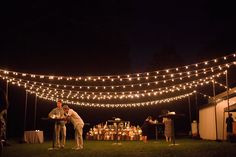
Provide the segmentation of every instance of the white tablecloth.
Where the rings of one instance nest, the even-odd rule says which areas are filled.
[[[38,130],[36,131],[24,131],[24,141],[28,143],[42,143],[44,142],[44,138],[43,131],[38,131]]]

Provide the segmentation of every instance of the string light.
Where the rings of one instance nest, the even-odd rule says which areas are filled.
[[[108,104],[95,103],[83,102],[74,101],[66,99],[60,99],[64,102],[63,103],[79,105],[80,106],[98,107],[105,107],[112,108],[117,107],[115,108],[122,107],[134,107],[147,106],[160,104],[164,103],[168,103],[174,101],[180,100],[192,95],[196,91],[189,93],[173,97],[151,101],[135,103],[127,103],[121,104],[123,103],[117,104],[106,103]],[[44,99],[54,101],[58,100],[58,98],[56,98],[50,95],[46,95],[29,90],[26,90],[32,94],[33,93],[38,95],[38,97]]]
[[[27,73],[23,73],[12,71],[7,71],[7,72],[21,75],[24,77],[28,76],[34,78],[40,78],[42,79],[47,78],[50,80],[59,80],[76,81],[80,80],[87,81],[101,80],[104,82],[108,81],[108,80],[112,82],[118,80],[122,81],[127,80],[133,80],[138,77],[141,78],[147,78],[146,75],[149,78],[154,77],[160,74],[166,73],[167,74],[175,74],[176,71],[182,71],[184,72],[189,69],[196,70],[195,68],[198,67],[204,67],[210,65],[214,65],[219,62],[219,60],[230,62],[235,59],[235,54],[231,54],[229,55],[214,59],[198,63],[187,65],[181,67],[166,69],[157,71],[145,72],[141,73],[137,73],[122,75],[118,75],[98,76],[58,76],[44,75],[40,75]],[[7,70],[0,69],[0,71],[5,71]]]
[[[216,69],[211,68],[207,69],[202,69],[198,71],[191,71],[193,72],[188,71],[184,74],[186,74],[184,77],[182,73],[180,73],[178,74],[182,77],[176,76],[175,78],[173,74],[170,75],[170,78],[164,79],[165,80],[153,81],[155,80],[142,83],[121,84],[117,85],[105,85],[87,86],[83,85],[77,86],[78,85],[60,84],[50,83],[50,87],[51,86],[53,86],[59,88],[64,87],[62,88],[77,89],[97,89],[101,89],[105,90],[110,89],[118,89],[123,88],[123,89],[127,87],[132,88],[140,87],[145,86],[156,86],[161,83],[173,82],[178,80],[182,80],[185,78],[199,77],[199,75],[216,72],[218,70],[224,70],[224,68],[228,68],[229,66],[229,65],[233,64],[234,63],[228,64],[227,64],[215,67],[214,68]],[[39,83],[41,82],[34,81],[34,82]],[[49,83],[44,83],[48,85]],[[163,76],[165,76],[164,74]]]
[[[235,54],[234,54],[198,63],[187,65],[180,67],[155,71],[122,75],[94,76],[59,76],[24,73],[0,69],[0,77],[12,84],[20,87],[24,87],[26,90],[41,96],[43,98],[54,100],[61,98],[67,102],[84,106],[103,107],[121,107],[140,106],[168,102],[179,98],[178,96],[174,97],[139,103],[116,104],[104,103],[90,103],[91,100],[97,101],[104,100],[111,101],[109,100],[125,99],[136,100],[144,98],[158,98],[159,95],[165,96],[169,93],[175,93],[191,89],[208,84],[216,77],[222,75],[223,71],[231,66],[236,64],[235,59]],[[79,100],[85,100],[89,102],[82,102]],[[217,83],[221,86],[224,85]],[[82,83],[84,84],[77,84]]]
[[[80,99],[84,99],[84,97],[89,100],[91,96],[92,97],[97,96],[93,99],[103,99],[103,100],[119,98],[122,99],[128,99],[137,97],[138,98],[141,96],[145,97],[150,96],[162,95],[164,93],[168,93],[182,90],[191,89],[196,87],[200,85],[208,84],[210,79],[211,81],[214,77],[218,77],[221,75],[219,74],[209,77],[204,78],[206,79],[200,79],[197,81],[193,81],[182,84],[177,84],[173,86],[168,86],[156,89],[146,90],[136,91],[116,92],[90,92],[78,91],[70,90],[58,89],[41,86],[41,85],[26,83],[22,81],[14,80],[8,77],[8,81],[13,83],[14,84],[22,85],[22,84],[26,85],[27,90],[29,87],[31,90],[49,92],[51,93],[53,91],[58,93],[56,94],[61,94],[62,97],[69,94],[72,97],[76,97]]]

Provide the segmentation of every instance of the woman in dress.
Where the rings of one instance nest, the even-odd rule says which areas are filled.
[[[164,132],[165,136],[167,142],[171,142],[172,141],[173,133],[173,121],[169,118],[163,118],[163,121],[165,128]]]

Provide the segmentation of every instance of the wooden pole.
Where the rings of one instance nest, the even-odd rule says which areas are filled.
[[[213,99],[215,114],[215,122],[216,136],[216,141],[218,138],[218,133],[217,120],[217,107],[216,109],[217,105],[216,100],[215,95],[216,97],[215,90],[215,80],[212,81],[213,85]]]
[[[197,94],[197,90],[195,93],[195,102],[196,110],[196,114],[197,128],[197,137],[199,134],[199,112],[198,103]]]
[[[37,108],[37,95],[35,95],[35,105],[34,110],[35,108],[34,115],[34,130],[36,130],[36,122]]]
[[[228,118],[230,114],[230,110],[229,99],[229,92],[228,79],[228,71],[227,70],[225,71],[226,75],[226,85],[227,89],[226,87],[227,91],[227,104],[228,112],[227,110],[228,114]],[[226,137],[226,139],[227,139],[227,138]]]
[[[230,109],[229,106],[229,92],[228,79],[228,71],[226,69],[225,73],[226,71],[226,80],[227,94],[227,99],[228,113],[228,118],[229,116],[229,112],[230,114],[229,109]]]
[[[6,97],[8,101],[8,97],[9,93],[8,95],[9,90],[8,87],[9,89],[9,84],[7,80],[6,85]]]
[[[191,109],[191,105],[190,96],[188,96],[189,110],[189,115],[190,127],[190,131],[191,129],[191,124],[192,120]]]
[[[8,123],[7,125],[8,114],[8,110],[9,104],[8,98],[9,94],[9,84],[7,80],[6,85],[6,99],[7,103],[6,101],[7,105],[7,106],[6,110],[7,108],[6,113],[6,120],[5,122],[6,126],[6,130],[7,128]],[[5,133],[5,140],[7,135],[7,130]]]
[[[28,96],[28,91],[26,91],[25,98],[25,109],[24,122],[24,132],[26,129],[26,124],[27,110]]]
[[[198,105],[197,92],[195,92],[195,99],[196,113],[196,119],[198,123],[199,119],[199,115],[198,117],[199,112],[198,114],[199,111],[198,110]]]

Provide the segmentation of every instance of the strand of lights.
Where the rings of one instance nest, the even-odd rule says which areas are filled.
[[[40,91],[44,93],[51,94],[54,96],[63,98],[65,97],[73,99],[91,99],[102,100],[121,99],[125,99],[123,98],[130,99],[147,97],[153,96],[162,95],[166,93],[174,93],[172,92],[183,90],[195,88],[200,85],[209,84],[209,82],[216,76],[211,76],[213,77],[208,77],[205,79],[200,79],[199,82],[197,81],[188,82],[184,84],[180,84],[175,86],[165,87],[167,88],[161,88],[154,90],[147,91],[145,90],[142,92],[140,91],[136,93],[130,93],[132,92],[126,93],[102,93],[97,94],[93,93],[92,94],[84,93],[83,94],[78,92],[78,91],[61,90],[61,91],[57,89],[47,88],[40,86],[39,86],[32,84],[28,84],[20,81],[14,80],[8,80],[9,83],[10,81],[13,85],[17,84],[18,86],[22,86],[26,88],[27,89],[33,90],[37,92],[41,92]],[[220,76],[220,75],[221,74],[217,75]]]
[[[181,77],[174,79],[170,79],[162,81],[156,81],[145,83],[136,84],[124,85],[116,85],[98,86],[83,86],[69,85],[65,84],[59,85],[61,84],[47,83],[43,82],[33,81],[23,79],[19,79],[27,82],[31,82],[36,85],[36,84],[41,85],[45,85],[49,87],[61,88],[65,89],[67,88],[74,89],[78,88],[79,90],[86,89],[93,89],[91,88],[98,90],[98,89],[102,89],[104,90],[109,88],[113,90],[113,89],[118,88],[126,88],[130,87],[132,88],[137,87],[150,86],[157,85],[161,82],[168,83],[166,82],[171,81],[173,82],[178,79],[179,80],[183,80],[185,78],[191,78],[191,76],[195,76],[197,77],[202,74],[206,74],[212,70],[208,70],[210,71],[205,71],[202,73],[194,74],[182,77]],[[16,79],[18,78],[10,77],[8,78]],[[1,78],[1,74],[0,76]]]
[[[189,75],[191,72],[191,74],[194,73],[197,75],[197,74],[202,72],[203,73],[208,70],[211,69],[213,73],[214,70],[212,69],[217,67],[221,70],[223,68],[222,66],[229,68],[231,64],[236,64],[236,62],[231,62],[229,63],[223,64],[207,68],[199,69],[190,71],[175,73],[176,74],[163,75],[159,75],[160,78],[162,78],[161,80],[165,81],[165,78],[169,78],[174,79],[176,75],[177,77],[180,76]],[[128,77],[125,79],[120,78],[121,83],[124,80],[129,80],[129,82],[133,80],[140,81],[143,79],[147,81],[148,80],[154,78],[154,79],[158,79],[158,76],[146,76],[142,77],[138,76],[140,77],[133,77],[135,78]],[[4,73],[5,74],[11,74],[15,76],[19,76],[25,77],[28,76],[24,73],[23,72],[20,76],[17,72],[3,71],[0,70],[0,72]],[[54,76],[48,76],[49,80],[60,80],[64,79],[62,77]],[[35,74],[31,74],[30,77],[35,79],[36,77],[36,75]],[[68,80],[73,80],[72,77],[69,77],[65,80],[70,81]],[[88,79],[83,81],[91,80],[91,78]],[[103,80],[102,78],[102,82],[105,82],[104,78]],[[112,82],[114,82],[114,79],[111,79]],[[42,78],[46,78],[44,77],[39,77]],[[96,80],[97,79],[93,80],[96,81]],[[79,80],[81,80],[80,78]]]
[[[223,84],[216,81],[215,80],[215,84],[218,84],[219,86],[224,88],[227,89],[227,86]],[[231,88],[228,89],[231,90]]]
[[[82,95],[79,97],[75,95],[77,94],[73,95],[72,94],[72,93],[67,94],[63,93],[56,93],[52,94],[50,91],[40,90],[33,90],[36,91],[39,93],[46,94],[48,96],[54,96],[58,98],[69,98],[74,100],[83,99],[81,100],[85,99],[89,100],[92,99],[92,100],[96,99],[100,100],[101,99],[108,100],[120,98],[118,99],[126,99],[130,98],[130,99],[143,97],[150,96],[148,97],[153,96],[157,96],[157,95],[155,92],[152,96],[152,93],[139,94],[131,95],[132,94],[128,95],[119,95],[121,96],[117,95],[118,96],[106,95],[100,96]],[[189,87],[184,87],[185,90],[189,89],[193,89]],[[170,92],[172,92],[176,91],[174,90],[172,91]]]
[[[67,93],[64,91],[53,90],[49,89],[45,89],[41,87],[35,87],[34,85],[28,86],[26,84],[22,84],[18,82],[10,81],[13,85],[16,85],[25,87],[27,89],[33,90],[39,92],[50,94],[53,93],[52,95],[56,95],[58,97],[65,97],[69,98],[69,97],[73,99],[80,99],[78,98],[84,99],[85,96],[88,99],[90,99],[90,97],[93,97],[93,99],[97,98],[98,100],[103,99],[115,99],[120,98],[118,99],[131,98],[137,98],[149,96],[149,97],[153,95],[154,96],[161,95],[163,94],[172,92],[173,93],[175,91],[179,91],[182,89],[186,90],[187,88],[191,89],[192,87],[193,86],[197,87],[197,85],[194,85],[190,84],[189,86],[184,86],[171,89],[163,91],[149,92],[142,93],[136,94],[129,94],[131,93],[124,95],[126,94],[116,95],[108,95],[110,94],[104,95],[106,94],[100,95],[95,95],[73,93],[71,91]],[[208,84],[209,82],[209,81],[205,83]],[[203,86],[203,83],[202,84]]]
[[[92,90],[99,91],[101,88],[104,92],[106,90],[110,90],[110,89],[114,91],[116,89],[137,88],[137,87],[142,88],[145,86],[147,87],[152,86],[157,86],[161,83],[175,82],[175,81],[179,80],[181,81],[185,79],[189,79],[193,77],[198,77],[201,75],[205,75],[211,72],[212,73],[217,71],[218,70],[224,70],[224,68],[227,68],[231,65],[229,64],[225,64],[227,65],[223,65],[208,69],[206,70],[205,68],[201,73],[195,72],[191,72],[193,73],[188,72],[188,75],[184,76],[181,76],[181,74],[177,77],[163,80],[159,81],[153,81],[142,83],[137,83],[126,85],[128,84],[116,85],[105,85],[101,86],[101,85],[92,86],[80,85],[81,86],[75,85],[62,84],[48,83],[36,81],[32,82],[35,84],[41,85],[45,85],[49,87],[61,88],[66,89],[70,89],[75,90],[73,89],[82,90],[89,90],[94,89]],[[29,81],[31,80],[20,79],[25,81]]]
[[[165,78],[175,78],[177,75],[177,77],[187,75],[194,73],[196,74],[200,73],[204,73],[204,72],[209,70],[210,68],[213,72],[215,70],[212,70],[216,68],[216,67],[221,70],[222,66],[229,66],[233,64],[235,62],[232,62],[228,64],[230,65],[224,64],[223,64],[206,68],[198,69],[196,70],[180,72],[172,74],[163,75],[151,76],[150,75],[146,76],[139,76],[131,78],[129,75],[126,79],[120,78],[120,81],[126,80],[133,81],[131,80],[136,80],[141,81],[141,79],[148,80],[153,78],[156,79],[161,78],[161,80],[165,80]],[[0,70],[0,72],[1,72],[6,75],[12,74],[12,75],[20,77],[24,77],[30,76],[30,78],[36,78],[36,75],[34,74],[29,74],[16,72],[6,71]],[[49,76],[48,78],[51,80],[62,80],[62,78],[57,76]],[[72,77],[69,77],[66,79],[67,81],[72,80]],[[91,78],[88,78],[88,80],[91,80]],[[42,78],[46,78],[44,77],[39,77]],[[105,80],[102,81],[105,82]]]
[[[195,92],[205,97],[206,98],[213,100],[214,98],[214,96],[212,96],[199,92]],[[217,97],[216,102],[225,100],[222,98],[218,98]],[[231,102],[236,103],[234,101],[230,100]],[[234,92],[236,92],[235,90]],[[232,90],[232,89],[231,88],[231,90]]]
[[[214,96],[210,96],[202,93],[200,92],[196,92],[198,93],[204,96],[204,97],[208,97],[208,99],[214,99]],[[216,81],[215,80],[215,84],[218,84],[219,86],[224,88],[227,89],[227,86],[223,84]],[[217,101],[222,101],[225,99],[217,98],[216,102]],[[229,88],[229,91],[234,90],[231,88]],[[234,92],[236,93],[236,89]],[[227,72],[226,70],[225,73]],[[213,80],[212,79],[212,81],[213,81]]]
[[[25,82],[21,83],[18,79],[18,81],[12,80],[7,77],[4,78],[6,79],[13,84],[17,84],[19,86],[24,86],[27,90],[28,91],[33,92],[37,95],[41,94],[42,97],[53,99],[57,99],[56,95],[52,95],[55,94],[57,92],[61,92],[61,93],[63,97],[63,92],[65,95],[65,93],[69,95],[65,96],[64,100],[72,102],[79,102],[76,100],[74,101],[69,99],[74,97],[70,97],[71,93],[72,93],[71,90],[67,90],[55,89],[56,91],[54,94],[53,91],[50,91],[50,88],[43,85],[36,88],[34,87],[37,85],[31,84],[27,83],[29,82]],[[162,77],[165,76],[164,80],[169,73],[168,77],[171,76],[170,71],[170,69],[166,69],[168,70],[164,70],[158,71],[158,75],[157,76],[163,72],[163,73],[166,72],[166,75],[161,75]],[[190,67],[186,66],[185,65],[186,72],[185,74],[189,72]],[[151,74],[149,73],[139,73],[143,75],[151,76]],[[173,74],[175,74],[180,71],[185,70],[176,68],[176,73]],[[77,77],[75,77],[71,78],[62,76],[65,78],[69,80],[74,80],[72,79]],[[124,75],[121,76],[125,78],[129,78],[132,76]],[[59,76],[50,76],[50,80],[54,80],[54,77],[58,77]],[[110,75],[110,76],[108,76],[107,80],[113,80],[111,79],[113,78],[109,77],[114,75]],[[198,73],[199,71],[197,68],[200,67],[200,64],[196,64],[196,65]],[[225,67],[229,67],[231,65],[227,63],[226,65],[225,63]],[[35,78],[34,73],[31,77],[31,75],[28,75],[29,76],[32,78]],[[4,74],[9,74],[9,72],[8,71],[4,71]],[[228,57],[224,57],[224,61],[227,61]],[[210,63],[206,62],[202,65],[210,65],[208,64]],[[101,107],[108,105],[109,106],[108,104],[102,104]],[[115,105],[119,107],[119,105],[115,104],[110,104],[111,106]],[[17,73],[12,74],[16,76],[20,75]],[[22,76],[24,75],[24,77],[27,76],[27,74],[23,74],[22,72]],[[218,65],[220,70],[222,70],[220,65]],[[174,79],[177,75],[172,75]],[[144,90],[147,95],[149,95],[146,90]],[[169,100],[169,98],[167,99],[160,99],[162,100]],[[42,77],[47,76],[49,75],[45,75],[41,77],[44,78]],[[218,61],[217,59],[215,63],[219,62]],[[167,91],[168,87],[166,87],[167,89],[164,91]],[[31,87],[34,90],[30,90]],[[129,98],[130,94],[129,96],[127,92],[127,95]],[[129,107],[132,104],[128,104]],[[88,78],[83,77],[83,78],[88,79]],[[94,103],[88,103],[90,104],[94,104]],[[115,75],[113,76],[118,76],[119,75]],[[62,91],[57,91],[57,90],[61,90]],[[203,84],[205,83],[201,83],[199,84]],[[43,92],[43,90],[45,91],[47,92]],[[134,76],[136,75],[131,75]],[[155,91],[150,91],[153,92]],[[84,95],[86,94],[85,92]],[[209,82],[208,80],[207,82]],[[108,93],[107,95],[109,95]],[[160,101],[159,99],[158,101]],[[235,55],[234,56],[235,58]],[[234,63],[235,65],[235,62]]]
[[[29,81],[25,82],[21,80],[21,79],[18,80],[14,78],[7,77],[3,77],[3,79],[7,79],[8,82],[14,81],[17,82],[24,82],[27,86],[31,85],[32,86],[36,86],[41,88],[45,88],[49,89],[49,88],[53,90],[60,90],[64,92],[64,91],[82,93],[100,93],[98,94],[103,93],[125,93],[123,92],[95,92],[93,91],[89,92],[70,90],[60,89],[49,87],[45,87],[42,85],[38,85],[35,83],[30,83]],[[127,93],[133,92],[137,92],[138,93],[144,91],[150,91],[157,90],[161,91],[160,90],[172,88],[180,86],[180,87],[185,85],[186,83],[186,85],[191,84],[191,82],[186,82],[183,84],[177,84],[172,86],[168,86],[160,88],[156,88],[148,90],[142,90],[136,91],[138,90],[132,91],[127,91]],[[216,77],[221,77],[219,76],[223,74],[221,73],[217,73],[219,74],[213,75],[210,77],[205,77],[205,80],[204,79],[204,78],[202,78],[196,81],[197,80],[192,81],[192,83],[195,83],[199,81],[205,81],[206,79],[212,79]]]
[[[13,71],[9,71],[1,69],[0,70],[0,71],[8,73],[11,73],[15,75],[28,76],[32,78],[36,78],[53,80],[57,79],[58,80],[65,80],[69,81],[70,80],[77,81],[81,80],[86,81],[95,81],[100,80],[104,82],[104,81],[108,80],[112,82],[116,80],[123,81],[124,79],[127,80],[132,80],[136,78],[144,77],[148,77],[152,75],[156,76],[163,73],[171,75],[175,74],[176,72],[179,73],[179,71],[189,71],[189,69],[198,69],[198,67],[200,67],[204,66],[204,67],[208,66],[212,64],[216,64],[220,61],[218,60],[224,60],[222,61],[226,62],[231,59],[235,59],[236,55],[236,54],[231,54],[229,55],[214,59],[198,63],[187,65],[180,67],[173,68],[156,71],[139,73],[135,73],[131,74],[121,75],[93,76],[60,76],[44,75],[34,74],[17,72]]]
[[[206,94],[199,92],[195,92],[209,99],[212,98],[213,98],[213,97]]]
[[[90,93],[100,93],[98,94],[108,93],[112,94],[117,93],[131,93],[135,92],[140,93],[145,91],[149,92],[150,91],[159,91],[163,90],[168,89],[168,90],[172,88],[181,87],[186,85],[190,85],[199,84],[206,81],[211,80],[216,77],[219,77],[224,73],[222,72],[208,77],[197,79],[199,80],[195,80],[187,82],[177,84],[169,86],[166,86],[159,88],[146,89],[140,90],[132,90],[119,92],[117,91],[110,91],[106,92],[100,91],[87,91],[73,90],[69,90],[61,88],[55,88],[51,86],[46,86],[46,84],[37,84],[36,82],[32,82],[20,79],[13,78],[9,77],[3,77],[3,79],[5,79],[9,82],[13,82],[11,81],[18,82],[24,84],[26,84],[26,86],[32,86],[37,87],[54,90],[60,90],[64,92],[85,93],[83,94]]]
[[[154,105],[158,104],[167,103],[174,101],[180,100],[192,95],[196,92],[194,90],[193,92],[177,96],[163,99],[159,99],[159,100],[143,102],[135,103],[116,104],[106,103],[101,103],[103,104],[97,103],[82,102],[67,100],[69,99],[62,99],[63,103],[69,104],[73,104],[81,106],[94,107],[101,107],[106,108],[104,107],[111,108],[129,107],[136,107],[147,106]],[[38,97],[47,100],[56,101],[59,99],[54,97],[49,97],[42,95],[41,94],[34,91],[27,90],[28,92],[32,94],[36,94]]]
[[[213,100],[214,98],[214,96],[211,96],[200,92],[196,92],[206,98]],[[216,102],[221,101],[224,99],[218,98],[217,98]]]

